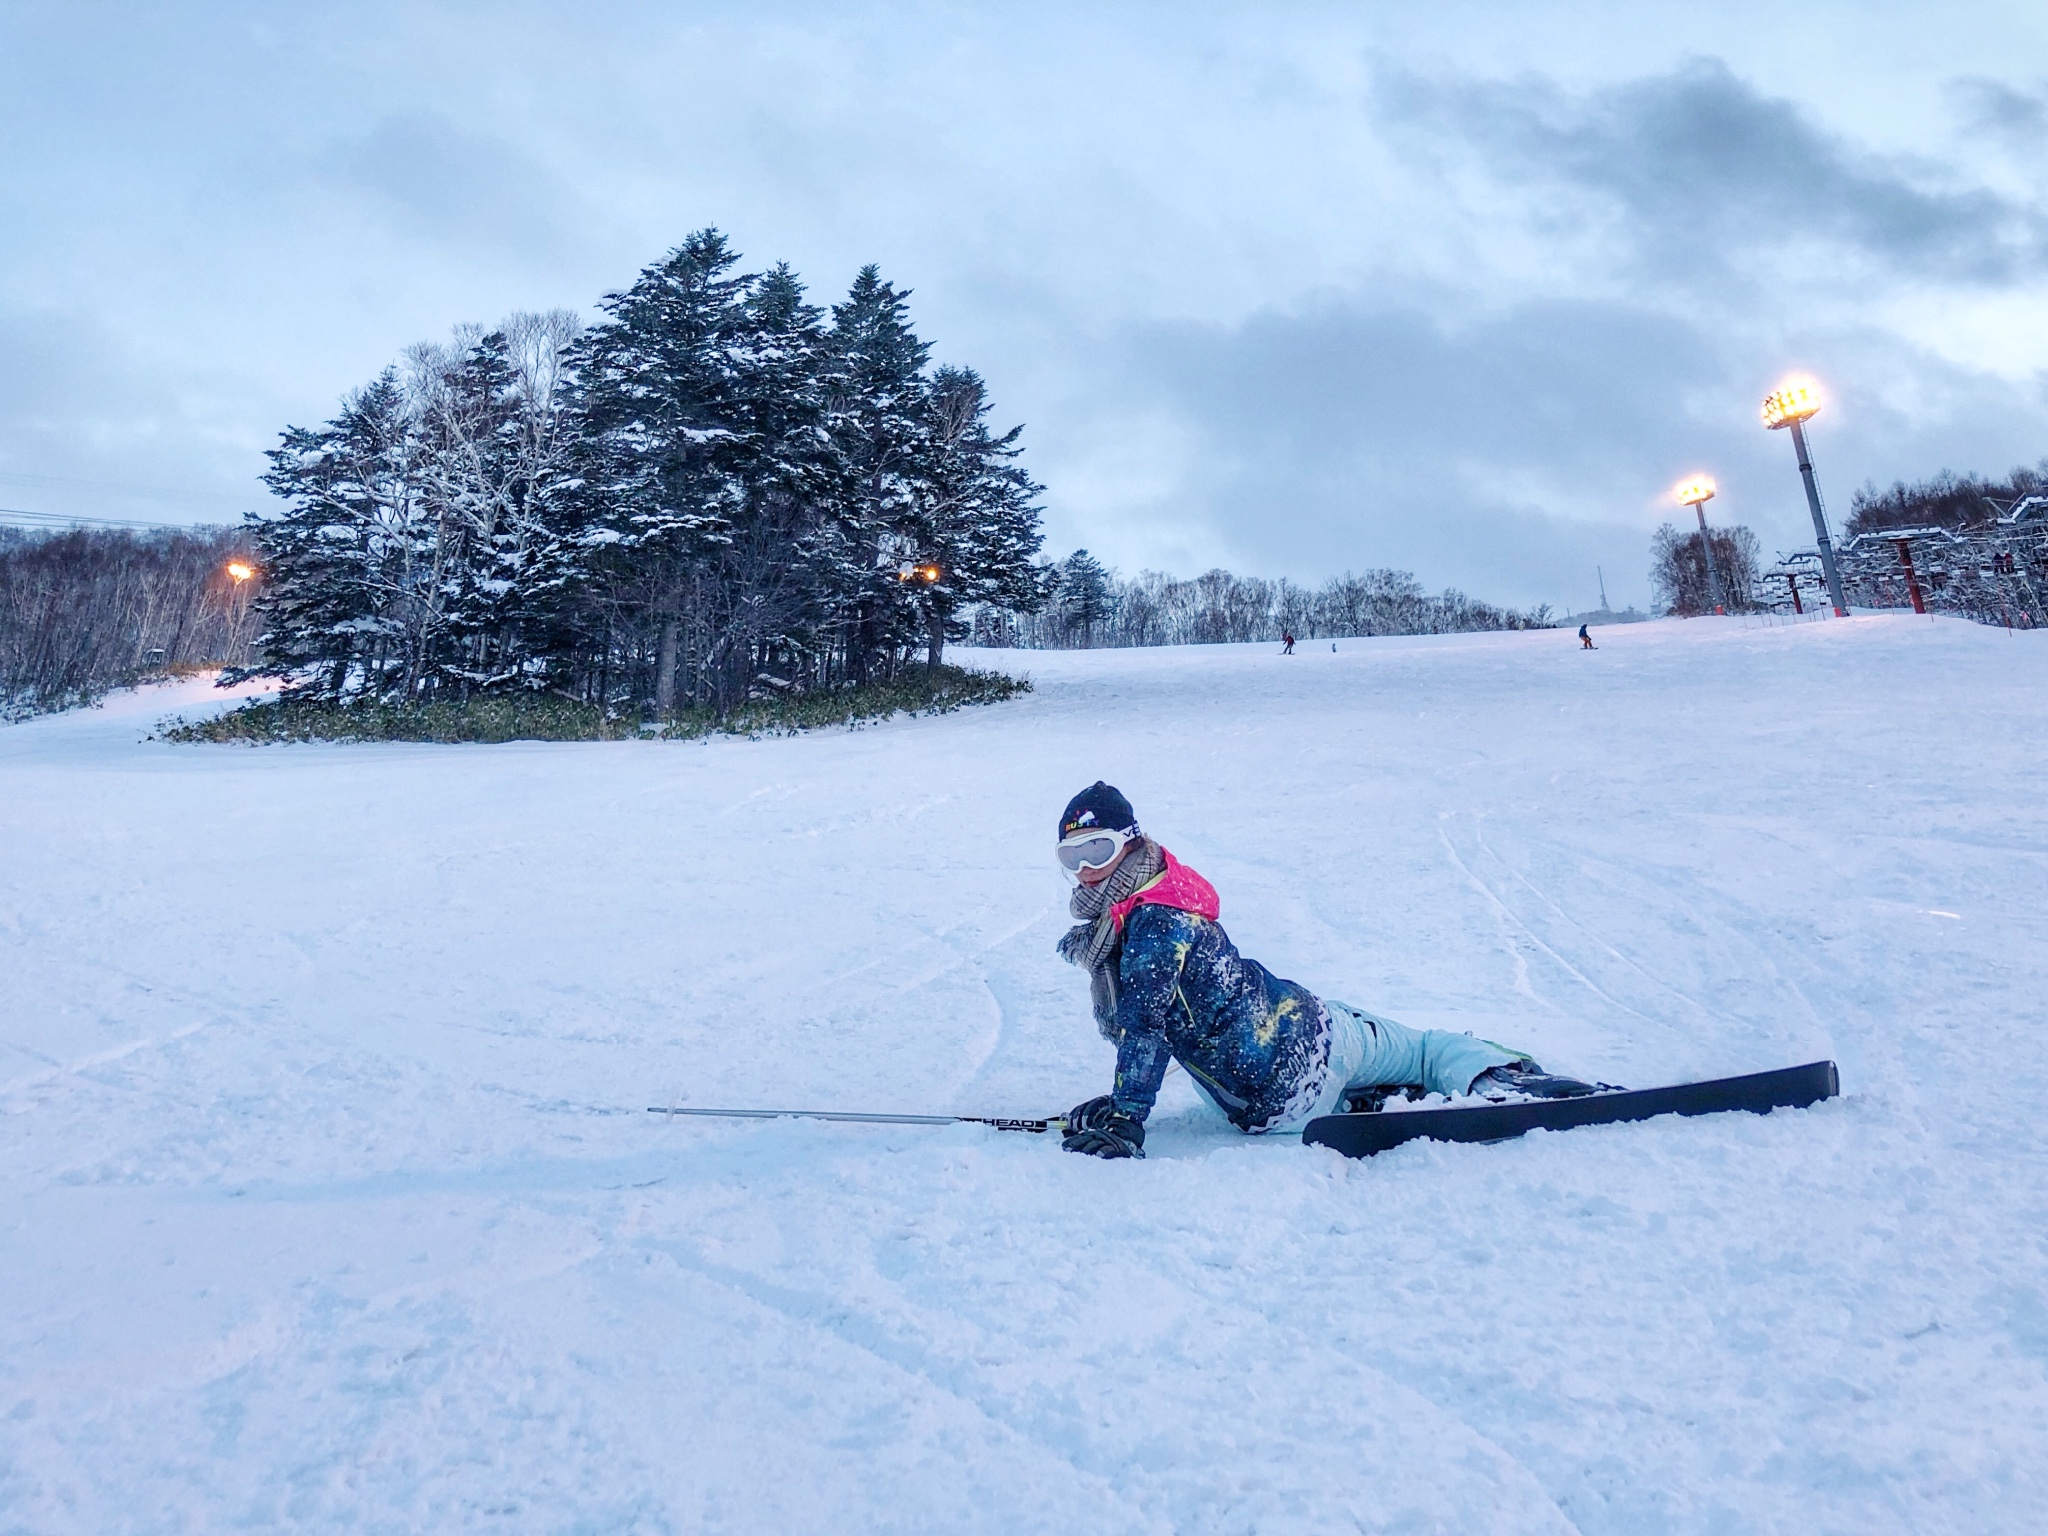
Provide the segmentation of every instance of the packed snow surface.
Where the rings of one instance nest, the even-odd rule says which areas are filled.
[[[198,683],[0,732],[0,1531],[1177,1532],[2038,1532],[2048,1435],[2048,1024],[2047,637],[1902,616],[1781,627],[1662,622],[1597,632],[1594,653],[1563,632],[1237,647],[983,657],[1036,680],[1020,702],[807,737],[682,744],[221,748],[144,740],[161,715],[213,706]],[[1217,885],[1232,938],[1278,973],[1364,1008],[1524,1046],[1550,1068],[1640,1086],[1835,1057],[1846,1095],[1813,1110],[1588,1129],[1493,1146],[1414,1145],[1366,1162],[1230,1130],[1172,1076],[1143,1163],[1101,1163],[1016,1132],[650,1116],[648,1104],[1046,1115],[1107,1088],[1112,1058],[1053,943],[1068,921],[1050,846],[1063,801],[1099,776],[1129,793],[1146,828]]]

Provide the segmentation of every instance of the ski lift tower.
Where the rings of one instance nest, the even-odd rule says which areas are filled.
[[[1806,381],[1790,380],[1764,399],[1762,412],[1764,424],[1770,431],[1789,427],[1814,526],[1825,580],[1836,617],[1847,617],[1847,607],[1834,552],[1803,431],[1803,423],[1821,408],[1816,387]]]
[[[1694,510],[1698,519],[1711,603],[1716,614],[1725,614],[1726,608],[1722,586],[1711,548],[1711,540],[1704,516],[1704,504],[1718,493],[1712,478],[1699,474],[1681,483],[1674,492],[1678,501]]]

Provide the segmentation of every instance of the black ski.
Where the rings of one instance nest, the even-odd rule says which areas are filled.
[[[1804,1108],[1839,1093],[1838,1069],[1831,1060],[1778,1070],[1652,1089],[1607,1091],[1577,1098],[1533,1100],[1423,1110],[1339,1114],[1313,1119],[1303,1131],[1303,1144],[1328,1146],[1349,1157],[1366,1157],[1416,1139],[1486,1143],[1514,1138],[1536,1129],[1565,1129],[1588,1125],[1637,1121],[1667,1114],[1692,1116],[1738,1110],[1761,1113],[1780,1108]]]

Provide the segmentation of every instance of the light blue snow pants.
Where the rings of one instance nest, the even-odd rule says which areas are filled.
[[[1479,1073],[1526,1057],[1468,1034],[1415,1029],[1336,1001],[1322,999],[1331,1023],[1328,1077],[1306,1118],[1340,1112],[1346,1091],[1357,1087],[1419,1085],[1429,1092],[1451,1095],[1464,1094]]]

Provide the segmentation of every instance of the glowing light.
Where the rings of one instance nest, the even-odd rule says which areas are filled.
[[[227,572],[238,584],[246,581],[255,575],[254,569],[247,564],[238,561],[229,563],[226,568]]]
[[[1808,419],[1820,409],[1821,403],[1817,386],[1810,381],[1799,379],[1789,379],[1763,401],[1762,417],[1767,429],[1777,430]]]
[[[920,569],[918,574],[927,583],[936,583],[941,577],[942,573],[938,565],[926,565]]]
[[[1674,497],[1681,505],[1696,506],[1714,497],[1718,493],[1713,479],[1704,475],[1696,475],[1680,483],[1674,490]]]

